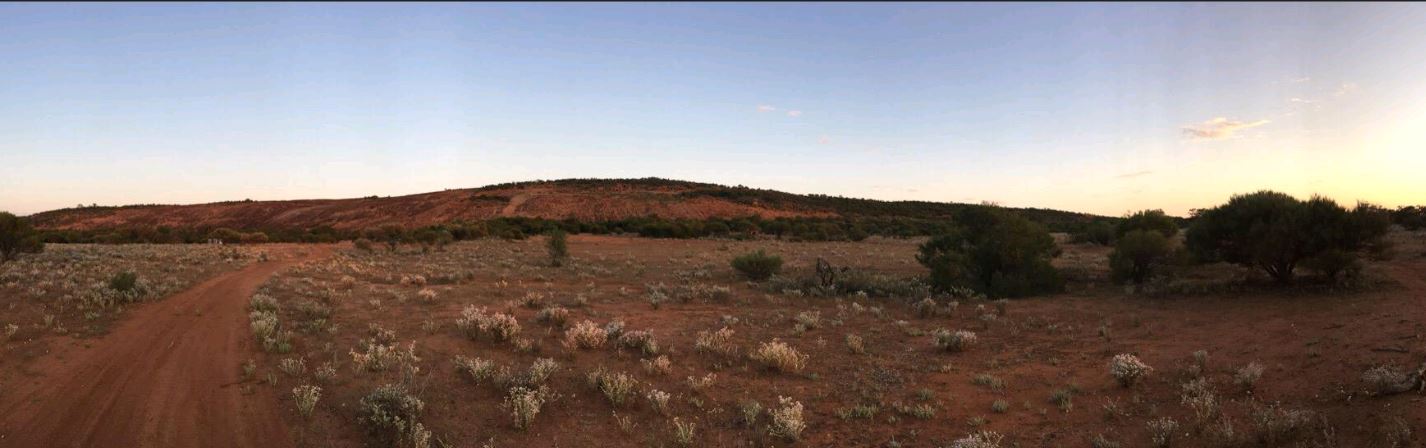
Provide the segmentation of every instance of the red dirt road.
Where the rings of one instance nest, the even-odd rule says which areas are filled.
[[[0,447],[253,447],[276,448],[294,446],[285,422],[293,411],[281,409],[272,388],[254,388],[252,395],[243,395],[240,364],[256,355],[246,313],[246,301],[265,280],[284,267],[331,254],[331,246],[275,247],[271,261],[255,263],[238,271],[222,274],[174,296],[138,307],[105,337],[65,344],[36,362],[29,380],[9,385],[0,398]]]

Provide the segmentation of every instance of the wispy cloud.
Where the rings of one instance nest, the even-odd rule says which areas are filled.
[[[1289,79],[1290,84],[1291,83],[1303,83],[1311,81],[1312,77],[1304,76],[1302,77]]]
[[[770,112],[775,111],[778,109],[771,105],[760,105],[755,109],[759,112]]]
[[[1228,119],[1224,117],[1217,117],[1198,124],[1189,125],[1182,128],[1183,133],[1197,140],[1216,140],[1232,138],[1240,131],[1268,124],[1270,120],[1260,120],[1248,122]]]
[[[791,110],[787,112],[787,115],[791,117],[797,117],[801,115],[803,113],[799,110]]]
[[[1147,170],[1146,170],[1122,174],[1115,176],[1116,179],[1129,179],[1148,175],[1153,173],[1155,171]]]
[[[1333,95],[1336,97],[1340,97],[1351,94],[1356,93],[1360,88],[1358,84],[1350,82],[1346,83],[1343,83]]]
[[[1316,100],[1306,99],[1302,98],[1294,97],[1289,99],[1289,102],[1301,104],[1313,104],[1319,102]]]

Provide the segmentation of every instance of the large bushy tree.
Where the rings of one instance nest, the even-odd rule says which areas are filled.
[[[1179,227],[1173,218],[1166,215],[1161,209],[1139,211],[1124,218],[1118,225],[1116,229],[1116,237],[1122,237],[1131,232],[1137,230],[1158,232],[1167,238],[1171,238],[1179,232]]]
[[[1169,240],[1161,232],[1146,230],[1132,230],[1118,238],[1115,244],[1115,249],[1109,256],[1112,277],[1116,282],[1131,281],[1136,284],[1142,284],[1157,272],[1169,258],[1171,247]]]
[[[1260,191],[1254,193],[1234,196],[1225,204],[1197,212],[1186,236],[1189,249],[1202,260],[1220,260],[1260,269],[1279,282],[1291,282],[1299,266],[1307,265],[1332,277],[1356,263],[1356,254],[1361,250],[1376,244],[1388,229],[1390,222],[1386,210],[1367,204],[1360,204],[1353,210],[1349,210],[1326,198],[1314,197],[1304,202],[1286,194],[1270,191]]]
[[[19,217],[7,212],[0,212],[0,263],[8,262],[16,257],[20,253],[38,253],[43,251],[44,243],[26,218]]]
[[[1111,277],[1116,281],[1131,281],[1136,284],[1141,284],[1157,273],[1169,258],[1172,247],[1171,239],[1180,231],[1176,221],[1161,210],[1155,209],[1140,211],[1126,216],[1116,227],[1115,249],[1110,255]]]
[[[1053,238],[1043,226],[1012,212],[994,206],[974,206],[955,214],[955,228],[948,233],[933,238],[921,246],[917,258],[920,263],[930,269],[930,281],[933,288],[943,291],[955,288],[969,288],[992,297],[1021,297],[1063,290],[1063,282],[1049,261],[1058,252]]]

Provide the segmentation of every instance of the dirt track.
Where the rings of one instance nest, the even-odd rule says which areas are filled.
[[[177,447],[182,446],[275,448],[293,445],[285,422],[291,415],[279,407],[272,388],[254,388],[252,395],[242,395],[240,364],[255,354],[245,309],[248,297],[270,276],[286,266],[331,254],[331,247],[309,246],[275,249],[273,259],[213,278],[172,297],[140,307],[104,338],[57,347],[54,353],[36,364],[31,381],[9,385],[0,399],[0,447]]]

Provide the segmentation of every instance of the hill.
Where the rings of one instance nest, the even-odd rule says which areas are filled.
[[[131,229],[209,229],[226,228],[283,232],[319,228],[349,233],[390,224],[418,228],[462,222],[542,220],[587,223],[610,223],[634,220],[701,221],[747,218],[766,220],[818,221],[896,220],[919,222],[944,221],[965,204],[912,201],[885,201],[821,195],[802,195],[771,190],[652,178],[635,179],[571,179],[512,183],[403,196],[316,200],[255,201],[248,200],[190,205],[150,205],[77,207],[38,213],[29,217],[37,228],[52,231],[93,232]],[[1044,209],[1019,209],[1030,218],[1060,230],[1079,227],[1097,216]]]

